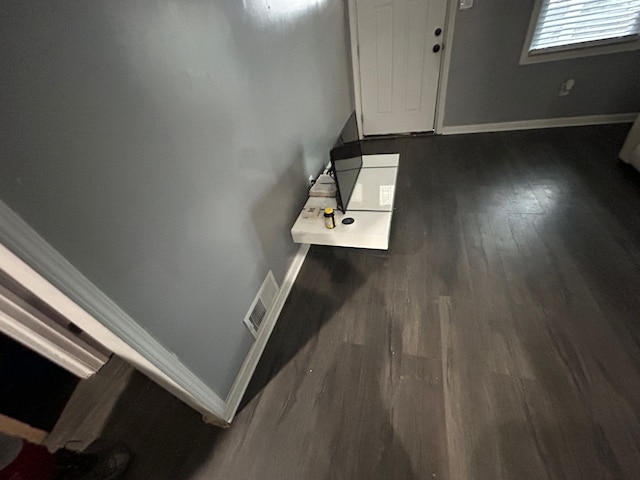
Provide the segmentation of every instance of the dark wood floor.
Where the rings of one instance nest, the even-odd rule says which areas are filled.
[[[197,415],[140,376],[136,376],[115,411],[105,436],[129,441],[138,457],[126,479],[449,479],[453,480],[540,479],[640,479],[640,174],[616,161],[628,125],[376,141],[367,146],[372,151],[402,153],[390,251],[384,252],[312,247],[232,427],[225,431],[202,425]]]

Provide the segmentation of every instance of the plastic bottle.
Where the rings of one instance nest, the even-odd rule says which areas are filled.
[[[335,223],[335,217],[333,208],[325,208],[324,213],[324,219],[326,228],[331,229],[335,228],[336,224]]]

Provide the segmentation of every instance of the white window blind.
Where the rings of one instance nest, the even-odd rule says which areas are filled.
[[[592,42],[618,41],[636,38],[640,32],[640,0],[544,0],[541,9],[537,24],[529,48],[530,52],[569,46],[573,48]]]

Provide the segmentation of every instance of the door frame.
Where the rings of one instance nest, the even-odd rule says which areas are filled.
[[[350,44],[350,49],[352,68],[352,74],[354,97],[355,109],[356,113],[358,136],[361,141],[364,137],[362,123],[363,119],[362,108],[359,53],[359,47],[357,31],[357,9],[356,0],[348,0],[348,11],[346,12],[349,22]]]
[[[446,27],[443,45],[443,50],[444,54],[441,59],[441,64],[438,93],[436,103],[435,134],[442,134],[444,129],[445,105],[449,75],[454,34],[455,20],[459,2],[456,0],[448,0],[445,22]]]
[[[445,29],[445,34],[442,47],[444,55],[440,55],[440,71],[437,91],[435,117],[434,120],[434,133],[439,134],[443,128],[445,100],[451,54],[451,49],[455,19],[457,0],[444,0],[446,4]],[[350,42],[354,99],[357,120],[358,134],[361,141],[364,137],[363,130],[363,118],[361,92],[361,81],[359,55],[359,48],[357,26],[357,9],[356,0],[348,0],[348,8],[347,15],[349,20]]]
[[[28,300],[22,297],[3,285],[4,279],[0,286],[0,332],[27,347],[76,376],[82,378],[87,378],[98,372],[109,359],[109,353],[97,345],[91,345],[36,307]],[[6,252],[0,251],[0,255],[5,256]]]

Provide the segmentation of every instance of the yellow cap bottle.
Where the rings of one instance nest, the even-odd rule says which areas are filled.
[[[335,217],[333,208],[325,208],[324,213],[324,219],[326,228],[332,229],[336,227],[335,221]]]

